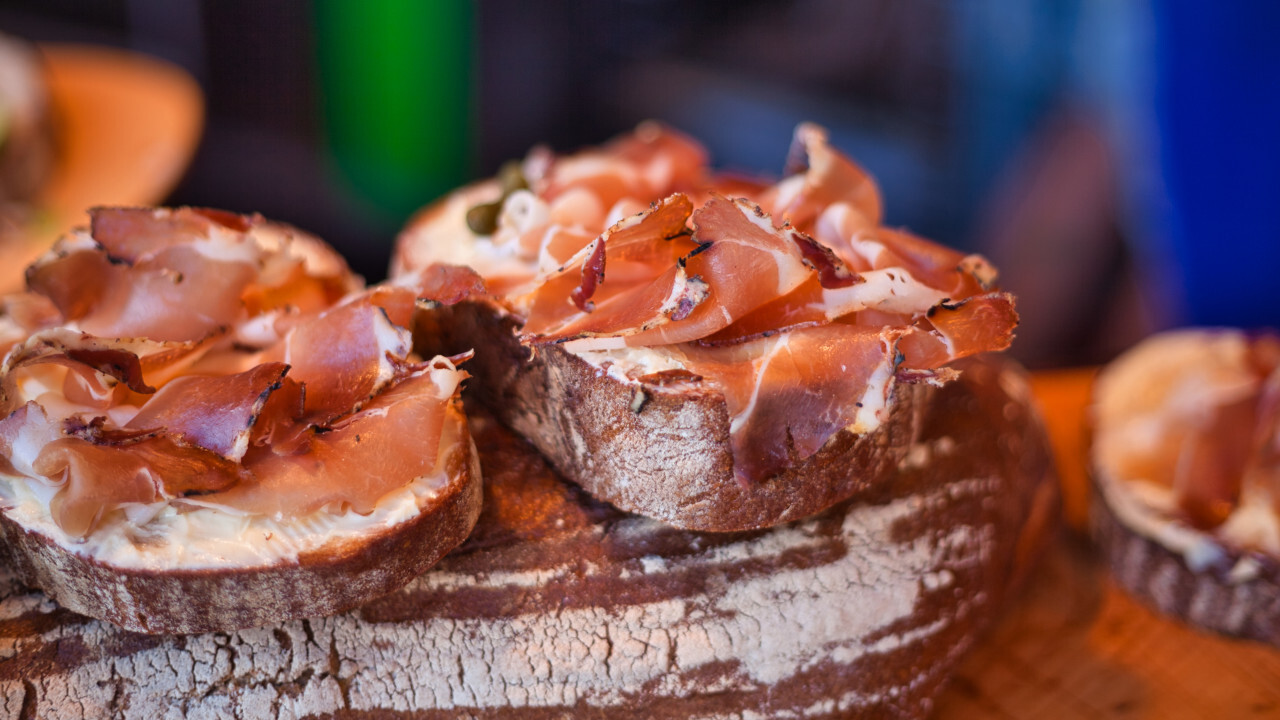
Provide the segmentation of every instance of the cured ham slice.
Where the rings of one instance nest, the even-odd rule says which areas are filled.
[[[23,341],[26,337],[40,329],[52,326],[61,321],[62,317],[56,306],[45,296],[30,292],[19,292],[0,296],[0,357],[4,356],[15,345]]]
[[[572,189],[585,188],[595,196],[602,207],[608,208],[626,198],[656,198],[665,196],[676,190],[691,189],[705,182],[706,153],[699,144],[686,136],[655,123],[645,123],[635,133],[620,138],[596,151],[588,151],[553,161],[540,194],[547,199],[554,199]]]
[[[855,164],[829,146],[826,131],[812,123],[803,123],[797,128],[788,160],[789,169],[796,175],[764,192],[761,203],[770,214],[808,234],[819,215],[832,205],[842,204],[857,212],[862,223],[868,227],[877,227],[881,222],[882,204],[879,190],[869,175]]]
[[[26,272],[30,289],[50,299],[66,321],[74,321],[79,329],[103,337],[145,337],[159,341],[192,341],[247,319],[251,315],[287,305],[309,312],[323,309],[354,288],[344,264],[311,247],[312,241],[294,239],[290,230],[214,210],[94,209],[90,229],[64,237]]]
[[[302,451],[282,455],[265,449],[253,452],[244,463],[255,479],[216,496],[216,502],[240,511],[271,516],[282,514],[306,514],[329,506],[335,511],[370,512],[378,500],[388,492],[434,472],[447,409],[463,376],[445,361],[412,374],[383,392],[358,412],[322,432],[315,428],[308,432]]]
[[[55,521],[70,536],[83,538],[111,510],[126,504],[147,504],[172,498],[215,492],[238,483],[243,472],[236,464],[210,451],[180,442],[166,433],[154,433],[134,441],[98,443],[74,437],[60,438],[46,445],[33,464],[34,471],[61,488],[51,501],[50,510]]]
[[[888,403],[897,353],[897,340],[902,331],[834,324],[785,332],[744,345],[716,348],[685,347],[683,355],[687,369],[712,381],[724,394],[730,415],[735,471],[743,482],[758,482],[817,452],[833,434],[848,426],[875,426],[877,412],[882,412]]]
[[[435,264],[413,275],[401,278],[396,285],[408,287],[414,291],[414,298],[422,298],[434,303],[445,305],[452,305],[464,299],[472,297],[482,297],[489,294],[483,278],[474,269],[464,266]],[[399,322],[393,314],[392,322]]]
[[[986,293],[954,303],[942,302],[928,309],[924,317],[915,321],[911,332],[904,336],[900,348],[904,355],[906,366],[919,369],[934,369],[956,359],[984,352],[1005,350],[1012,341],[1012,333],[1018,322],[1014,299],[1009,293]]]
[[[187,376],[176,378],[149,399],[123,428],[139,430],[163,429],[187,442],[204,448],[235,462],[242,459],[250,444],[251,436],[266,403],[273,393],[281,388],[289,367],[282,363],[265,363],[246,372],[224,376]]]
[[[244,216],[224,211],[188,207],[169,209],[97,207],[90,210],[90,234],[112,258],[132,263],[174,245],[193,243],[205,239],[219,230],[228,231],[231,236],[239,236],[249,231],[261,218]]]
[[[196,362],[217,343],[222,335],[212,335],[193,342],[156,342],[144,338],[106,339],[62,327],[53,327],[34,334],[12,349],[0,371],[0,390],[4,392],[5,408],[12,411],[26,380],[43,381],[46,386],[61,385],[68,399],[100,408],[114,400],[120,400],[119,391],[126,388],[135,393],[148,395],[156,390],[152,384],[161,385]],[[52,378],[41,366],[65,367],[65,377]]]
[[[284,361],[292,367],[290,377],[306,386],[304,411],[322,425],[359,407],[376,394],[395,377],[398,360],[403,361],[411,349],[412,340],[409,331],[392,323],[386,310],[374,304],[368,296],[330,310],[294,329],[285,341]]]

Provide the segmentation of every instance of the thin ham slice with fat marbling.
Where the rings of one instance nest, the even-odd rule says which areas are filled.
[[[460,267],[421,274],[414,282],[356,291],[359,283],[336,255],[309,236],[260,219],[204,209],[93,209],[90,227],[67,236],[27,271],[32,292],[14,300],[13,342],[0,378],[6,416],[0,420],[0,444],[10,473],[49,490],[51,517],[71,537],[84,537],[109,516],[126,508],[198,501],[202,506],[291,517],[322,510],[368,512],[385,493],[435,472],[443,426],[464,375],[449,358],[423,363],[411,354],[411,326],[420,301],[449,303],[485,290],[478,275]]]

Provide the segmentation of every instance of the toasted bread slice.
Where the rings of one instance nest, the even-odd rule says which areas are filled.
[[[187,209],[96,209],[91,228],[72,233],[27,271],[31,291],[12,304],[5,341],[11,344],[0,371],[0,528],[4,553],[22,581],[41,588],[67,608],[149,634],[227,631],[285,619],[333,613],[366,602],[411,580],[464,539],[478,516],[482,482],[459,396],[462,357],[420,360],[411,354],[411,321],[418,295],[407,287],[358,290],[343,261],[315,239],[253,217]]]
[[[889,398],[886,417],[873,432],[839,431],[816,453],[760,482],[743,482],[735,476],[730,434],[731,421],[724,397],[712,384],[698,379],[632,379],[612,373],[557,345],[528,348],[517,339],[518,320],[494,302],[476,299],[430,310],[420,326],[430,329],[415,337],[420,353],[445,354],[454,348],[484,348],[467,367],[478,379],[469,389],[488,409],[537,448],[563,476],[572,480],[593,495],[620,508],[690,530],[731,531],[763,528],[808,516],[891,477],[919,434],[920,414],[931,396],[928,385],[897,385]]]
[[[1276,511],[1280,397],[1280,343],[1268,336],[1251,337],[1240,331],[1189,329],[1153,336],[1122,356],[1100,373],[1095,391],[1092,463],[1095,490],[1092,517],[1094,533],[1113,576],[1122,587],[1157,609],[1201,628],[1280,645],[1280,520]]]
[[[869,176],[827,145],[823,130],[803,124],[792,149],[808,166],[774,185],[714,174],[696,143],[669,130],[646,125],[602,148],[559,158],[535,151],[519,170],[461,190],[424,210],[401,234],[391,274],[402,281],[465,264],[483,276],[487,291],[433,311],[420,353],[479,347],[477,391],[492,411],[541,450],[558,470],[599,499],[688,530],[727,531],[761,528],[807,516],[874,484],[889,481],[914,438],[925,387],[954,379],[953,359],[1007,347],[1017,320],[1012,297],[993,288],[994,272],[979,256],[969,256],[880,225],[879,194]]]
[[[84,543],[68,538],[37,503],[17,503],[0,512],[0,553],[21,583],[40,589],[66,609],[113,623],[128,631],[148,633],[197,633],[254,627],[285,620],[330,615],[359,606],[407,584],[465,539],[479,515],[482,485],[477,456],[459,406],[450,408],[439,469],[381,500],[372,513],[318,511],[308,516],[284,519],[229,517],[221,510],[202,508],[154,519],[139,528],[122,516]]]
[[[346,614],[226,634],[144,638],[59,610],[39,593],[0,580],[0,612],[10,644],[0,678],[37,715],[160,717],[171,715],[509,717],[841,717],[923,718],[964,654],[994,620],[1054,527],[1057,495],[1045,438],[1019,369],[985,361],[965,365],[962,376],[926,405],[920,435],[893,483],[879,484],[813,517],[766,530],[738,533],[695,533],[618,511],[557,477],[535,451],[496,422],[474,413],[472,425],[486,475],[484,510],[469,541],[407,587]]]

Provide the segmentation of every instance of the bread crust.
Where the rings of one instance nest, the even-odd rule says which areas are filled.
[[[348,610],[403,586],[432,565],[466,538],[479,515],[483,491],[477,454],[460,409],[455,407],[448,416],[461,427],[458,439],[445,460],[449,482],[416,516],[393,526],[351,537],[338,537],[295,558],[257,567],[162,570],[121,567],[78,553],[0,512],[0,559],[5,560],[22,583],[41,589],[68,610],[109,621],[132,632],[177,634],[235,630],[298,618],[328,615]]]
[[[1096,471],[1091,516],[1092,533],[1113,577],[1126,591],[1158,611],[1203,628],[1228,635],[1280,645],[1280,562],[1268,554],[1236,547],[1211,534],[1183,525],[1180,532],[1195,536],[1199,549],[1196,567],[1192,567],[1187,551],[1174,548],[1126,523],[1108,502],[1102,484],[1117,481],[1099,480]],[[1174,519],[1164,518],[1162,522],[1175,523]]]
[[[890,398],[888,416],[874,432],[857,434],[841,429],[815,455],[797,460],[784,471],[759,482],[740,482],[735,476],[730,437],[730,419],[723,394],[705,381],[670,384],[619,380],[557,345],[523,347],[515,335],[521,321],[492,302],[476,299],[430,310],[414,340],[423,355],[485,348],[467,368],[478,378],[468,389],[503,421],[533,444],[559,472],[595,496],[626,511],[658,519],[681,529],[721,532],[764,528],[806,517],[893,480],[894,471],[919,432],[919,419],[935,388],[921,384],[896,384]]]
[[[471,414],[486,478],[484,510],[469,541],[408,586],[343,616],[290,622],[238,633],[147,638],[68,613],[0,577],[0,633],[12,642],[0,671],[0,695],[42,717],[279,717],[564,718],[927,717],[954,666],[993,620],[1055,525],[1057,496],[1046,440],[1020,372],[1005,363],[974,362],[924,410],[920,439],[892,481],[808,519],[765,530],[736,533],[696,533],[619,511],[558,478],[529,446],[493,420]]]

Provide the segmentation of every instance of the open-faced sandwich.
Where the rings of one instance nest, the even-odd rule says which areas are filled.
[[[1057,495],[1044,433],[1020,368],[995,356],[951,359],[1007,344],[1013,321],[1011,299],[989,288],[994,274],[980,261],[880,227],[875,186],[806,126],[798,143],[809,168],[774,186],[712,176],[697,145],[674,133],[649,126],[605,149],[558,160],[537,152],[505,181],[460,191],[406,232],[394,281],[353,295],[336,259],[273,226],[187,210],[167,214],[99,212],[92,233],[75,235],[30,272],[33,293],[12,300],[14,347],[5,369],[12,413],[0,428],[19,498],[5,511],[19,578],[43,586],[73,609],[94,613],[73,600],[30,559],[48,556],[80,585],[167,582],[191,615],[204,613],[208,592],[243,593],[193,584],[246,576],[247,561],[176,572],[166,558],[196,553],[188,541],[164,543],[169,525],[234,527],[233,535],[304,525],[316,533],[286,535],[289,548],[340,527],[362,541],[387,501],[313,493],[307,476],[386,477],[390,499],[420,502],[423,544],[379,545],[377,566],[397,567],[403,554],[435,557],[470,528],[475,476],[425,475],[431,491],[419,493],[424,467],[469,468],[465,427],[456,424],[452,360],[414,361],[404,329],[412,323],[418,357],[474,349],[467,391],[494,409],[477,407],[470,423],[486,478],[483,509],[468,540],[411,583],[355,610],[230,633],[144,638],[68,613],[0,572],[0,632],[9,639],[0,684],[11,705],[40,715],[346,717],[924,717],[962,656],[997,614],[1054,525]],[[163,445],[238,474],[226,487],[144,485],[144,500],[87,504],[62,483],[46,447],[86,448],[112,457]],[[195,260],[230,262],[253,249],[257,274],[217,265],[212,274],[239,284],[235,296],[143,303],[139,293],[177,292]],[[300,572],[331,556],[326,546],[295,561],[271,556],[262,565],[291,586],[313,586]],[[234,396],[223,385],[263,388],[254,400],[233,400],[227,423],[208,424],[205,398]],[[411,383],[429,386],[449,419],[400,412],[400,401],[420,397]],[[86,271],[135,274],[129,282],[79,291],[60,280]],[[623,509],[596,499],[565,479],[489,412],[523,432],[571,479]],[[124,240],[120,227],[165,228],[168,244]],[[182,316],[144,315],[123,326],[117,309],[181,307]],[[366,564],[335,565],[326,579],[357,586]],[[148,560],[143,570],[120,559],[121,547]],[[286,500],[258,493],[265,481],[280,488]],[[53,429],[39,418],[78,418]],[[192,375],[214,389],[177,384]],[[291,524],[288,507],[311,513]],[[671,342],[630,345],[658,334]]]
[[[257,218],[207,210],[101,208],[93,211],[91,227],[70,233],[27,271],[28,292],[5,297],[0,343],[7,352],[0,371],[0,547],[20,580],[41,589],[66,608],[137,631],[179,633],[231,629],[342,611],[394,590],[419,574],[467,537],[479,512],[481,490],[478,463],[458,397],[461,357],[421,359],[410,348],[418,288],[360,288],[340,257],[309,235]]]
[[[102,718],[549,718],[925,718],[957,665],[1006,604],[1052,525],[1055,487],[1045,440],[1021,371],[999,359],[962,360],[961,377],[939,390],[922,411],[919,437],[893,479],[805,520],[747,533],[702,533],[682,530],[596,502],[556,475],[529,445],[481,412],[471,422],[485,474],[484,507],[470,539],[408,585],[352,611],[228,633],[142,637],[62,610],[43,596],[14,582],[0,562],[0,701],[38,717]]]
[[[1012,297],[995,289],[995,272],[984,260],[881,225],[880,193],[865,172],[829,146],[821,128],[802,124],[796,134],[786,178],[772,184],[711,172],[703,148],[676,132],[649,123],[599,149],[560,157],[538,150],[494,179],[461,190],[421,212],[400,237],[393,277],[449,265],[471,266],[483,277],[488,293],[434,312],[423,346],[430,353],[482,348],[470,369],[479,379],[475,391],[498,416],[542,451],[559,471],[601,500],[682,528],[716,531],[762,528],[805,517],[892,478],[918,436],[921,412],[935,388],[956,378],[953,360],[1008,346],[1017,320]]]
[[[1216,631],[1280,644],[1280,435],[1280,339],[1271,334],[1252,334],[1230,329],[1184,329],[1155,336],[1134,347],[1101,372],[1094,394],[1092,463],[1097,491],[1093,517],[1096,536],[1114,575],[1122,586],[1162,611]]]

